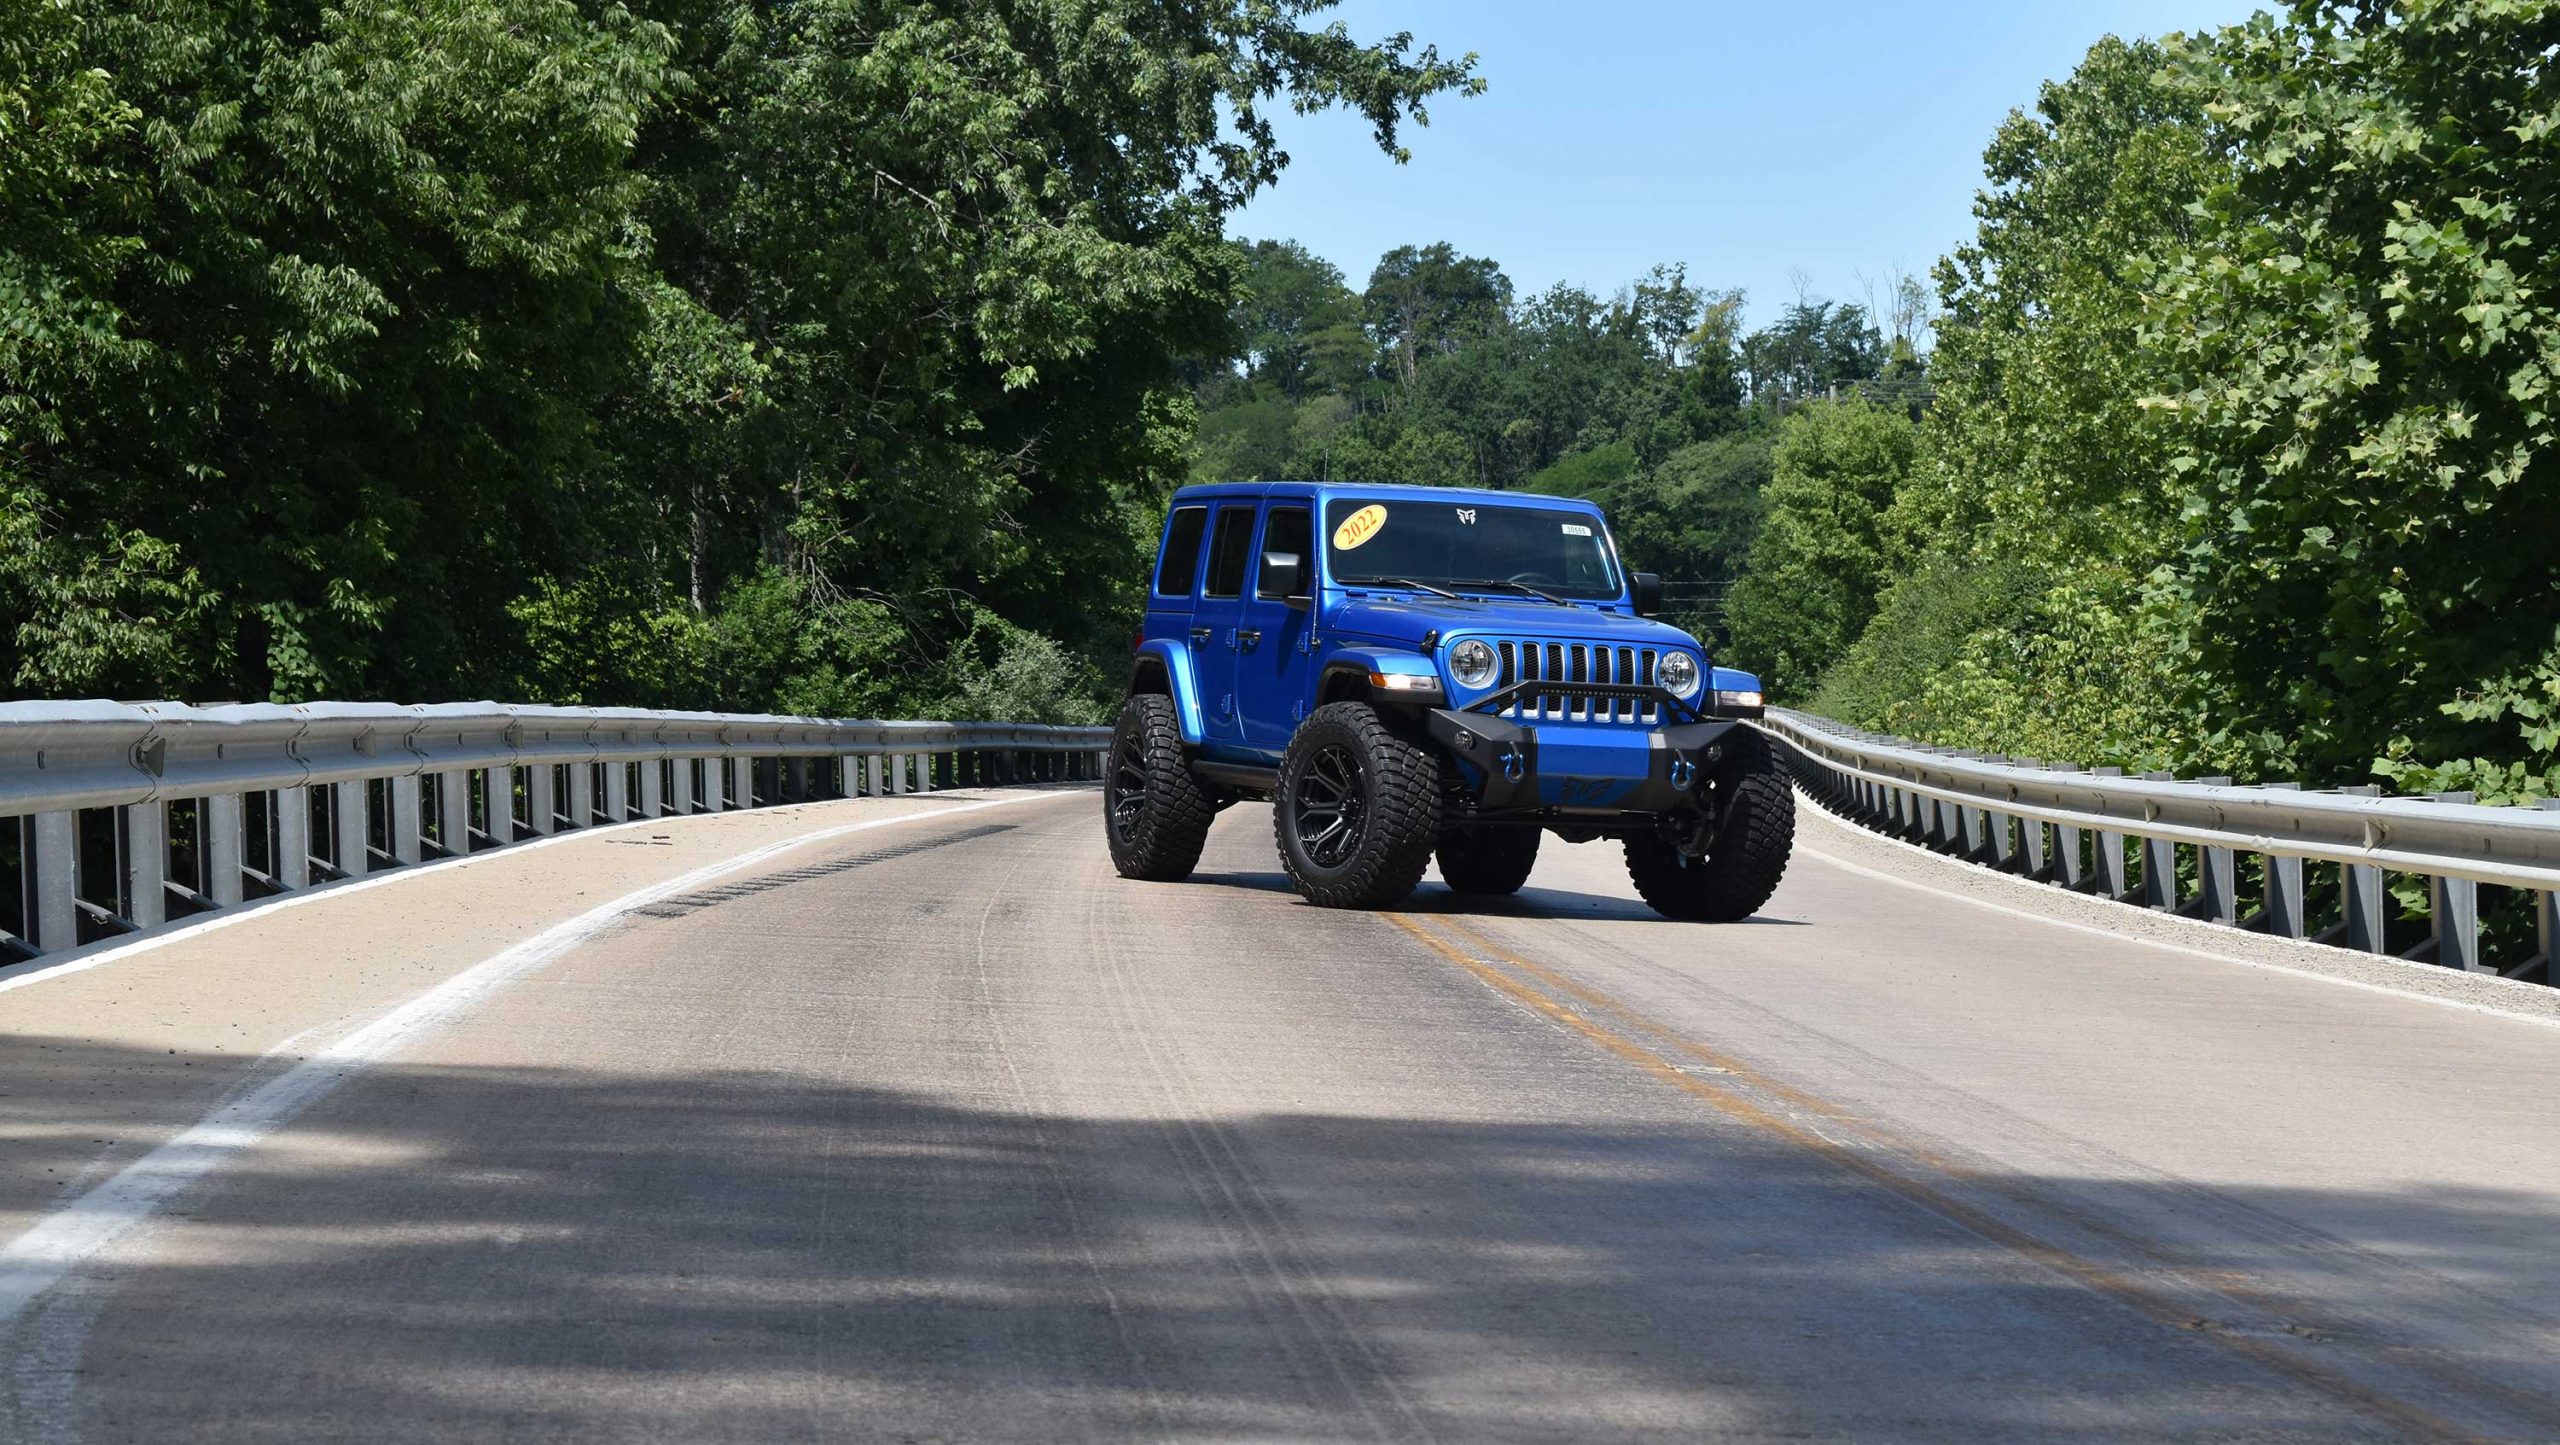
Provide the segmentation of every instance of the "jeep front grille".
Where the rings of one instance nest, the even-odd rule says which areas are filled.
[[[1500,665],[1496,689],[1522,682],[1589,683],[1606,686],[1655,684],[1656,649],[1519,639],[1495,642]],[[1659,705],[1626,699],[1565,692],[1511,702],[1498,715],[1511,719],[1595,722],[1647,726],[1661,722]]]

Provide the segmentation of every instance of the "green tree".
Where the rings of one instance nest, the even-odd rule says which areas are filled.
[[[2181,52],[2178,83],[2214,115],[2240,165],[2197,203],[2195,245],[2156,276],[2159,304],[2143,337],[2177,376],[2163,398],[2181,424],[2174,459],[2181,544],[2153,594],[2172,616],[2228,745],[2260,760],[2329,776],[2358,766],[2396,736],[2401,756],[2423,763],[2484,759],[2560,776],[2560,649],[2550,603],[2560,583],[2560,465],[2553,456],[2553,389],[2560,365],[2560,144],[2550,47],[2560,39],[2560,10],[2537,0],[2437,0],[2384,7],[2320,1],[2219,32]]]
[[[1877,615],[1822,682],[1819,705],[1859,724],[1952,742],[2083,760],[2158,763],[2173,739],[2196,740],[2201,731],[2166,665],[2169,646],[2138,620],[2141,581],[2173,546],[2176,507],[2168,491],[2171,439],[2140,398],[2165,383],[2165,360],[2139,346],[2144,258],[2178,251],[2193,239],[2189,203],[2228,166],[2214,154],[2199,101],[2167,82],[2159,46],[2108,39],[2095,44],[2069,79],[2043,86],[2033,112],[2013,112],[1986,148],[1976,234],[1937,267],[1940,303],[1919,456],[1883,525],[1891,577]]]
[[[1071,679],[1124,637],[1153,510],[1183,465],[1194,419],[1182,358],[1235,354],[1229,313],[1239,264],[1224,219],[1286,163],[1268,124],[1273,107],[1353,109],[1391,154],[1430,97],[1477,90],[1472,61],[1311,23],[1329,1],[657,0],[627,8],[515,0],[197,0],[147,7],[55,0],[0,13],[0,660],[17,688],[301,697],[497,693],[645,703],[956,697],[926,660],[962,654],[1020,674],[1048,655],[1015,632],[1047,628]]]
[[[1362,299],[1369,325],[1403,386],[1413,387],[1426,357],[1450,352],[1502,325],[1512,296],[1512,284],[1491,259],[1461,255],[1443,241],[1423,247],[1403,246],[1386,254],[1375,267]]]
[[[1801,699],[1868,624],[1888,576],[1881,523],[1918,450],[1915,427],[1901,411],[1853,399],[1806,404],[1788,413],[1777,434],[1761,523],[1749,549],[1746,570],[1732,590],[1727,610],[1733,661],[1757,671],[1771,694]]]

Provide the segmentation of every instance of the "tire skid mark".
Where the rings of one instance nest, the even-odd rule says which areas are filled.
[[[1066,1213],[1069,1234],[1135,1376],[1157,1439],[1176,1439],[1151,1360],[1140,1343],[1097,1252],[1093,1234],[1061,1159],[1049,1117],[1036,1103],[1016,1061],[988,972],[988,934],[997,909],[1012,896],[1015,881],[1031,860],[1027,849],[1018,851],[981,910],[974,933],[973,970],[980,998],[1014,1106],[1038,1146],[1041,1164]]]
[[[1430,919],[1460,937],[1446,937],[1409,914],[1387,913],[1385,919],[1496,992],[1742,1124],[1772,1135],[2028,1261],[2126,1307],[2165,1328],[2213,1343],[2301,1386],[2336,1399],[2410,1437],[2431,1441],[2483,1438],[2420,1406],[2339,1372],[2297,1349],[2313,1340],[2281,1331],[2240,1333],[2199,1316],[2180,1294],[2229,1295],[2202,1283],[2160,1271],[2131,1272],[2080,1256],[2012,1224],[1925,1177],[1927,1161],[1882,1143],[1873,1126],[1829,1102],[1768,1077],[1742,1060],[1672,1034],[1657,1023],[1631,1029],[1623,1021],[1642,1017],[1622,1004],[1498,946],[1442,915]],[[1704,1078],[1674,1056],[1682,1055],[1720,1071]],[[2551,1402],[2537,1402],[2552,1429]]]
[[[1312,1353],[1354,1411],[1379,1439],[1434,1439],[1427,1423],[1318,1266],[1299,1243],[1283,1206],[1271,1197],[1258,1170],[1227,1128],[1199,1096],[1194,1079],[1164,1055],[1141,990],[1101,916],[1102,889],[1086,889],[1087,932],[1109,988],[1115,1022],[1153,1078],[1168,1107],[1158,1126],[1205,1219],[1230,1241],[1227,1253],[1275,1344],[1296,1363]],[[1275,1297],[1286,1307],[1288,1320],[1272,1319],[1267,1301]],[[1399,1424],[1393,1428],[1382,1415],[1378,1395]]]

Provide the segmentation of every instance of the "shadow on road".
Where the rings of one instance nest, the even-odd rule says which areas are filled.
[[[1708,925],[1665,918],[1638,899],[1532,885],[1509,897],[1460,894],[1437,882],[1427,882],[1394,911],[1506,917],[1635,922],[1683,928],[1707,928],[1734,925]],[[1216,871],[1205,869],[1193,873],[1187,884],[1235,887],[1286,894],[1295,892],[1286,874],[1279,871]],[[1757,915],[1740,923],[1755,926],[1808,926],[1806,920]]]
[[[316,1108],[283,1140],[242,1157],[154,1243],[148,1266],[88,1290],[94,1336],[77,1365],[79,1425],[90,1439],[1050,1439],[1088,1437],[1792,1438],[1992,1439],[2365,1438],[2372,1422],[2346,1403],[2129,1311],[1770,1139],[1640,1108],[1603,1120],[1052,1112],[1000,1097],[922,1095],[758,1069],[670,1074],[389,1067]],[[2315,1201],[2371,1238],[2420,1242],[2444,1278],[2494,1279],[2522,1263],[2491,1246],[2541,1201],[2489,1189]],[[104,1136],[93,1082],[147,1061],[74,1040],[13,1040],[77,1055],[91,1086],[0,1099],[10,1162],[73,1176]],[[0,1383],[21,1406],[43,1387],[20,1338]],[[2106,1181],[2016,1179],[2005,1186],[2106,1196]],[[2477,1344],[2492,1360],[2532,1350],[2532,1329]],[[2275,1217],[2314,1201],[2241,1197]]]

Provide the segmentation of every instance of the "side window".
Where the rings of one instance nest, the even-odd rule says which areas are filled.
[[[1263,551],[1295,554],[1301,559],[1303,571],[1311,586],[1314,564],[1311,510],[1304,507],[1276,507],[1268,514]],[[1257,565],[1256,597],[1269,600],[1285,600],[1285,590],[1274,590]]]
[[[1202,596],[1214,598],[1232,598],[1240,596],[1249,558],[1255,515],[1252,506],[1233,506],[1219,509]]]
[[[1154,583],[1154,592],[1164,596],[1184,596],[1190,593],[1196,573],[1207,510],[1203,507],[1180,507],[1172,513]]]

